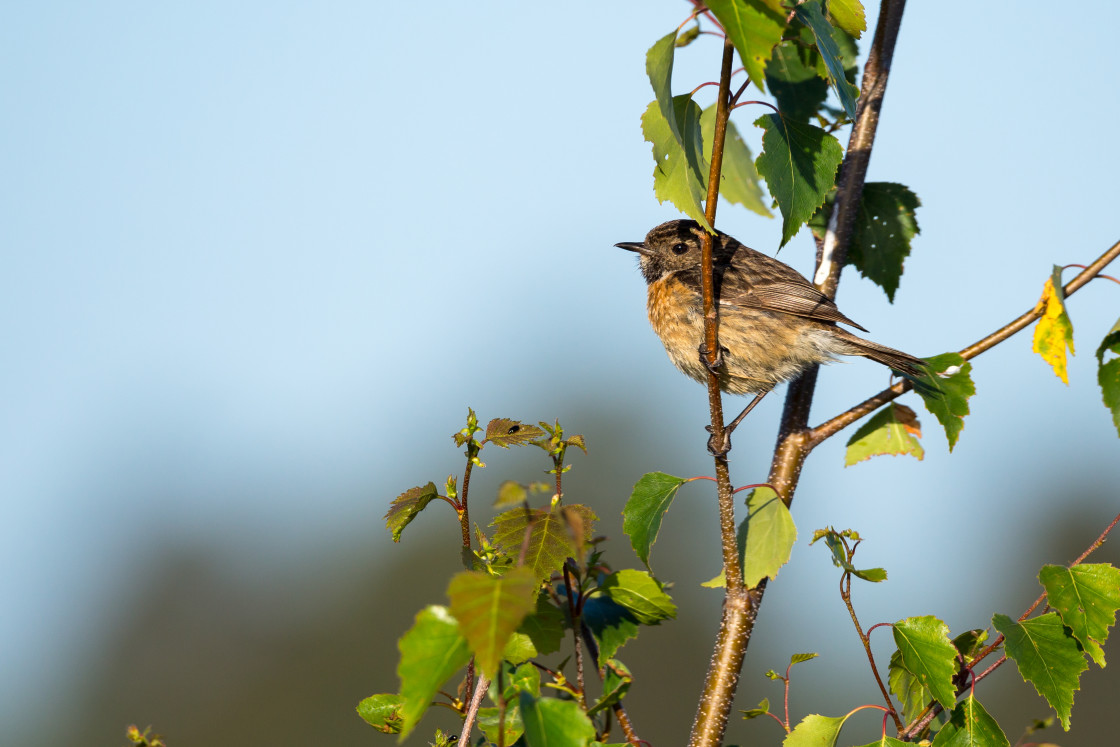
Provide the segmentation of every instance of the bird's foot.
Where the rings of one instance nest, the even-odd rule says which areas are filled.
[[[707,444],[707,449],[712,456],[719,458],[725,458],[732,447],[730,438],[732,429],[725,427],[721,439],[716,439],[712,426],[705,426],[705,430],[710,434]]]
[[[706,342],[702,342],[698,347],[700,361],[710,372],[718,376],[719,370],[724,365],[724,352],[728,352],[727,347],[719,346],[714,361],[709,362],[708,358],[709,354]]]

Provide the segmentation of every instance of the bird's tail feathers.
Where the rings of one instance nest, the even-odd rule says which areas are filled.
[[[895,349],[863,339],[840,328],[836,328],[837,335],[852,347],[851,354],[863,356],[909,376],[920,377],[925,374],[928,364],[924,360]]]

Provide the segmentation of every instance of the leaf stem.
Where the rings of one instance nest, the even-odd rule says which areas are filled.
[[[779,109],[769,102],[757,100],[749,100],[751,101],[746,101],[735,104],[731,109],[736,109],[740,107],[749,105],[754,104],[758,104],[770,107],[776,113],[780,114]]]
[[[584,711],[588,710],[584,673],[583,650],[580,639],[581,619],[580,611],[573,593],[572,583],[573,575],[570,570],[569,563],[565,562],[563,569],[564,581],[570,619],[572,620],[572,630],[575,652],[578,688],[580,705]]]
[[[458,511],[460,521],[462,545],[465,551],[469,551],[471,547],[471,539],[469,518],[468,499],[469,486],[474,460],[480,448],[473,449],[468,445],[467,456],[467,461],[463,477],[462,489],[460,495]]]
[[[744,584],[737,546],[733,495],[726,454],[714,458],[717,487],[722,554],[726,582],[723,612],[713,654],[689,741],[690,747],[718,747],[721,743],[733,702],[750,632],[753,628],[757,606]],[[724,44],[705,212],[708,224],[714,226],[729,111],[730,89],[734,47],[729,38],[725,38]],[[718,317],[715,295],[712,252],[713,236],[705,231],[702,237],[702,285],[707,361],[714,366],[718,355]],[[721,444],[724,436],[723,410],[718,376],[710,369],[708,379],[708,395],[713,441]]]
[[[849,612],[850,616],[865,650],[873,675],[879,687],[890,714],[894,721],[898,732],[902,732],[904,726],[897,713],[888,691],[883,682],[876,665],[870,642],[870,631],[879,625],[874,626],[865,633],[862,629],[851,601],[851,572],[846,572],[841,576],[840,589],[841,596]]]

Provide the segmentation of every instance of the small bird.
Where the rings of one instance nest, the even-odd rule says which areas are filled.
[[[793,268],[778,260],[752,249],[720,231],[713,238],[713,271],[718,313],[718,336],[721,348],[714,370],[724,393],[757,395],[745,411],[728,426],[729,433],[761,398],[778,384],[794,378],[811,365],[835,361],[838,354],[864,356],[910,376],[921,376],[925,360],[859,337],[838,326],[839,322],[868,331],[841,313],[835,303]],[[706,382],[709,370],[703,346],[704,328],[701,282],[701,240],[704,230],[693,220],[673,220],[652,228],[643,242],[621,242],[614,246],[639,253],[640,269],[648,284],[647,308],[650,321],[676,368],[697,381]],[[708,444],[715,454],[721,451]],[[725,454],[729,443],[721,445]]]

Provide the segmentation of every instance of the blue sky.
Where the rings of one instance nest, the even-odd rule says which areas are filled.
[[[644,317],[644,286],[630,256],[611,247],[677,215],[653,199],[650,155],[637,121],[652,95],[644,75],[644,51],[688,14],[686,3],[535,4],[191,3],[6,3],[0,22],[0,335],[6,355],[0,370],[0,600],[0,717],[45,702],[109,626],[149,554],[174,541],[200,543],[228,561],[229,573],[253,578],[313,560],[336,543],[387,542],[379,521],[387,501],[408,486],[458,467],[447,441],[469,404],[483,415],[543,419],[596,410],[627,424],[623,486],[645,471],[704,474],[704,391],[671,368]],[[879,341],[923,356],[963,347],[1032,306],[1052,265],[1090,261],[1116,241],[1120,69],[1112,43],[1120,12],[1112,3],[1091,2],[1063,15],[1050,4],[909,4],[868,179],[907,183],[921,198],[918,236],[896,302],[849,270],[837,301]],[[1120,288],[1101,280],[1071,299],[1077,351],[1066,388],[1030,350],[1026,333],[977,360],[972,414],[951,457],[932,417],[922,411],[927,460],[885,459],[842,470],[842,442],[823,446],[807,468],[793,511],[804,536],[824,524],[851,525],[879,540],[880,563],[913,550],[913,531],[961,529],[970,557],[895,559],[898,589],[925,587],[976,565],[1030,577],[1037,567],[999,567],[1006,543],[1032,545],[1043,530],[1076,513],[1102,525],[1118,510],[1119,442],[1096,388],[1093,350],[1120,313]],[[884,370],[862,360],[824,373],[813,420],[823,419],[882,387]],[[733,475],[740,484],[762,479],[781,403],[777,395],[758,410],[737,438]],[[776,251],[781,224],[724,205],[720,226],[761,251]],[[716,74],[719,45],[708,36],[678,55],[675,92],[685,92]],[[802,546],[785,575],[793,588],[813,589],[824,566]],[[780,258],[810,275],[812,244],[803,231]],[[588,431],[593,459],[621,460],[622,451]],[[757,154],[756,112],[739,110],[736,121]],[[960,624],[993,611],[983,598],[955,610]],[[608,495],[602,513],[616,514],[625,495]],[[906,615],[884,600],[873,614]],[[713,576],[715,557],[696,576]]]

